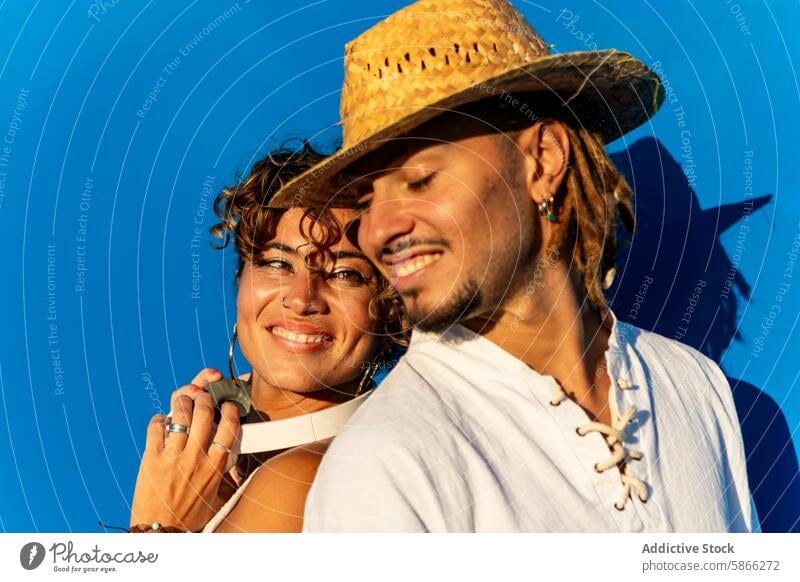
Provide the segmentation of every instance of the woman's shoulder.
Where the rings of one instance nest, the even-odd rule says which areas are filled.
[[[217,531],[238,532],[286,532],[301,531],[305,502],[318,468],[329,442],[322,441],[287,450],[263,463],[252,477],[236,506]]]
[[[331,439],[292,448],[267,460],[261,467],[258,473],[251,482],[250,486],[262,487],[270,484],[278,480],[288,480],[294,483],[304,483],[306,477],[313,477],[330,443]]]

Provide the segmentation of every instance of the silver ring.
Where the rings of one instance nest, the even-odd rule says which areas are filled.
[[[211,443],[212,445],[222,449],[223,450],[227,453],[231,455],[232,451],[230,448],[225,447],[225,446],[220,444],[215,441]]]
[[[175,423],[171,423],[167,425],[166,430],[167,432],[184,433],[188,434],[189,430],[189,426],[183,424]]]
[[[285,308],[287,308],[287,306],[285,302],[287,297],[283,296],[281,297],[280,298],[280,305]]]

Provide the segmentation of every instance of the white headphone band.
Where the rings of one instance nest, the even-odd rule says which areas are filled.
[[[245,454],[279,450],[319,441],[335,436],[341,429],[352,415],[366,400],[371,391],[342,404],[330,407],[317,412],[280,420],[245,424],[241,428],[241,442],[238,450],[234,448],[234,453]]]

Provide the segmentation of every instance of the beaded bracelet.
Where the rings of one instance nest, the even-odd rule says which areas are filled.
[[[130,533],[192,533],[189,531],[172,526],[164,526],[157,522],[153,522],[152,524],[138,524],[131,527],[127,530]]]

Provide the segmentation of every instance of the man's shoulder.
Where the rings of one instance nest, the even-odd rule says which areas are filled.
[[[631,324],[625,323],[624,325],[634,330],[638,337],[634,344],[638,352],[645,356],[646,361],[672,366],[681,366],[684,372],[700,372],[714,380],[725,379],[724,375],[716,362],[695,348],[672,338],[667,337],[656,332],[639,328]]]
[[[306,505],[305,531],[379,531],[387,528],[399,531],[417,531],[421,528],[402,492],[413,490],[423,481],[424,464],[421,460],[430,408],[426,390],[418,384],[420,380],[413,368],[401,360],[350,419],[333,440],[322,460]]]
[[[642,329],[630,324],[624,324],[635,330],[636,340],[631,342],[638,356],[649,371],[660,378],[669,378],[680,389],[669,392],[677,397],[685,397],[695,402],[704,401],[722,405],[726,415],[734,419],[736,414],[730,384],[720,366],[713,360],[698,350],[675,339],[667,337],[655,332]]]
[[[341,479],[347,473],[367,479],[378,475],[418,469],[426,464],[424,460],[448,450],[451,433],[459,422],[454,396],[465,387],[449,373],[441,373],[438,358],[404,356],[342,428],[333,441],[322,462],[322,471],[326,478]]]
[[[403,443],[407,446],[413,444],[415,436],[429,424],[436,421],[431,417],[439,417],[448,411],[440,396],[437,395],[435,378],[421,374],[407,357],[403,357],[363,404],[353,415],[334,440],[334,445],[338,448],[354,446],[353,450],[366,451],[372,449],[383,450],[395,443]]]

